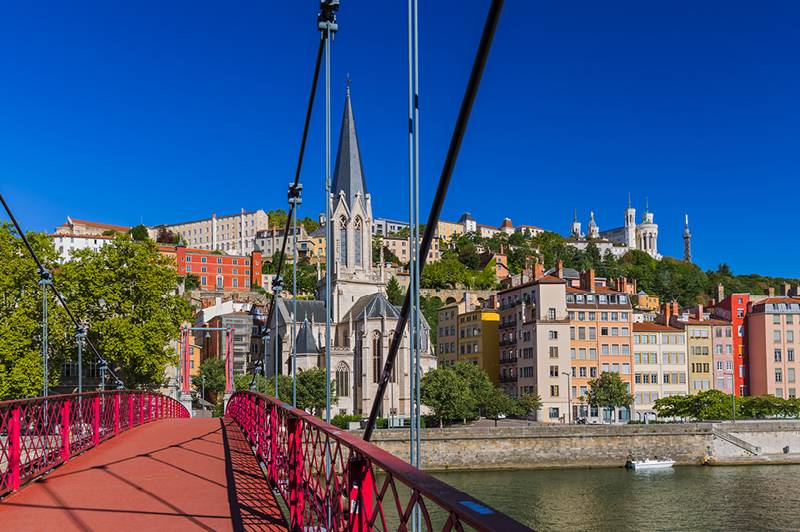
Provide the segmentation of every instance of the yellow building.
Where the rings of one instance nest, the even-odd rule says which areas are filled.
[[[457,361],[464,361],[471,362],[488,375],[494,386],[499,386],[499,314],[494,309],[483,308],[467,312],[458,317],[458,348]]]
[[[439,221],[437,226],[438,236],[440,239],[444,239],[449,242],[452,241],[453,234],[457,236],[464,234],[464,227],[461,223],[456,223],[443,221]]]
[[[631,297],[634,305],[634,309],[645,311],[657,311],[660,307],[660,298],[657,296],[645,294],[642,290],[637,294]]]

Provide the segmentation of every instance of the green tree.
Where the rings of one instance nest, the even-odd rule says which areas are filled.
[[[1,222],[0,227],[0,340],[0,400],[5,400],[41,396],[43,389],[42,336],[42,288],[38,284],[40,278],[36,264],[11,224]],[[48,289],[48,343],[49,347],[48,386],[57,385],[64,354],[75,348],[74,333],[72,323],[57,300],[53,291]],[[59,256],[51,240],[43,233],[27,232],[26,236],[45,267],[52,272],[57,272]],[[62,287],[60,276],[56,273],[53,283],[58,287]]]
[[[387,284],[386,291],[387,289],[387,298],[391,304],[398,306],[402,305],[404,300],[402,289],[397,281],[395,277],[392,277]]]
[[[196,290],[200,288],[200,277],[196,274],[189,274],[186,276],[179,276],[179,283],[183,283],[186,290]]]
[[[471,398],[469,407],[473,412],[479,405],[479,398],[489,393],[493,390],[493,386],[487,374],[473,363],[466,361],[460,361],[451,368],[466,382],[469,389]],[[463,418],[465,424],[467,417]]]
[[[255,391],[263,392],[265,388],[265,381],[263,376],[259,374],[254,375],[250,373],[244,374],[234,375],[234,388],[236,391],[241,390],[248,390],[252,389]],[[273,393],[274,391],[274,383],[273,385]],[[269,393],[269,388],[266,389]]]
[[[146,226],[141,224],[129,229],[128,233],[134,240],[139,241],[147,241],[149,238],[149,234]]]
[[[456,260],[442,260],[426,265],[420,274],[420,287],[423,288],[441,289],[446,288],[455,288],[464,281],[466,269],[464,265]]]
[[[61,266],[59,276],[63,283],[63,290],[73,312],[81,321],[89,324],[87,335],[107,360],[120,366],[123,370],[128,388],[162,382],[166,366],[177,364],[177,357],[170,343],[178,338],[180,325],[191,317],[187,302],[177,295],[177,275],[173,258],[162,255],[151,240],[138,242],[123,236],[112,240],[97,251],[86,249],[73,252],[73,259]]]
[[[298,225],[302,225],[305,229],[307,233],[311,233],[317,229],[321,226],[318,220],[316,220],[308,216],[302,219],[298,219]]]
[[[325,410],[327,402],[326,377],[326,368],[315,367],[307,370],[298,372],[297,379],[297,407],[307,411],[319,417],[321,413]],[[338,403],[338,399],[335,394],[335,383],[331,382],[331,404],[334,405]]]
[[[293,381],[291,377],[284,375],[278,375],[278,395],[277,399],[289,405],[292,405],[293,391]],[[268,396],[273,396],[275,392],[275,376],[268,378],[266,386]]]
[[[521,415],[524,415],[528,419],[530,415],[542,407],[541,395],[533,393],[524,394],[516,401]]]
[[[434,413],[434,417],[438,419],[440,428],[442,427],[444,422],[466,417],[470,411],[471,395],[466,382],[451,367],[445,366],[427,372],[421,379],[421,402],[430,408]]]
[[[420,296],[420,306],[423,316],[430,327],[430,337],[431,343],[434,348],[434,352],[438,354],[437,333],[438,311],[444,304],[440,298],[433,296],[430,297]]]
[[[500,388],[493,388],[491,392],[482,394],[479,399],[479,403],[484,417],[494,420],[496,427],[498,419],[502,416],[515,415],[518,411],[518,407],[516,399],[506,394]]]
[[[458,259],[467,269],[474,270],[478,269],[480,265],[480,257],[474,245],[467,245],[458,250]]]
[[[282,209],[275,210],[271,210],[267,213],[270,226],[277,226],[283,228],[285,228],[288,218],[287,212]]]
[[[532,238],[532,246],[538,248],[542,259],[542,263],[545,270],[555,267],[556,263],[560,261],[564,262],[567,267],[571,266],[569,251],[570,247],[566,243],[565,238],[557,233],[547,231],[543,231]]]
[[[226,391],[225,372],[225,364],[222,359],[210,358],[201,363],[196,374],[191,376],[191,384],[199,393],[203,390],[213,393],[219,398]],[[206,376],[204,384],[202,376]]]
[[[620,378],[619,374],[612,372],[602,372],[599,378],[588,380],[589,389],[587,393],[587,402],[592,406],[606,408],[617,408],[631,405],[634,401],[634,396],[629,393],[625,382]]]

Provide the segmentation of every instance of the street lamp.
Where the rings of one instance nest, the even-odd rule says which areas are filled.
[[[566,375],[568,378],[568,386],[567,390],[568,394],[568,425],[571,424],[571,373],[567,372],[562,372],[562,374]]]
[[[201,390],[201,399],[200,397],[201,403],[202,413],[201,417],[205,418],[204,417],[205,408],[204,391],[205,380],[206,378],[204,374],[200,376],[202,381]]]

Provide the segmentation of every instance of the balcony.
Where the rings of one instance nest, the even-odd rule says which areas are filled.
[[[509,357],[507,358],[501,358],[499,361],[500,365],[515,364],[517,363],[518,357]]]
[[[499,345],[500,347],[515,346],[517,343],[517,339],[506,339],[508,340],[504,340],[500,341]]]
[[[499,329],[502,330],[516,327],[517,323],[518,323],[517,320],[514,320],[509,322],[503,323],[500,324]]]
[[[512,383],[517,382],[517,376],[514,375],[510,376],[505,375],[501,375],[499,379],[501,384],[502,383]]]

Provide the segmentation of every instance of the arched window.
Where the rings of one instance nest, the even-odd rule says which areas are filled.
[[[395,360],[393,365],[391,378],[391,382],[396,383],[397,381],[397,373],[398,361],[399,355]],[[393,329],[389,334],[388,338],[389,344],[390,348],[394,338],[395,332]]]
[[[362,224],[361,220],[358,216],[355,220],[354,227],[355,261],[355,266],[362,266],[361,254],[362,244],[361,240],[362,232]]]
[[[382,371],[382,338],[379,331],[374,331],[373,335],[372,356],[373,382],[378,384]]]
[[[343,215],[340,220],[340,264],[347,267],[347,223],[346,219]]]
[[[340,362],[336,367],[335,371],[336,385],[336,395],[339,397],[345,397],[349,396],[349,368],[344,362]]]

